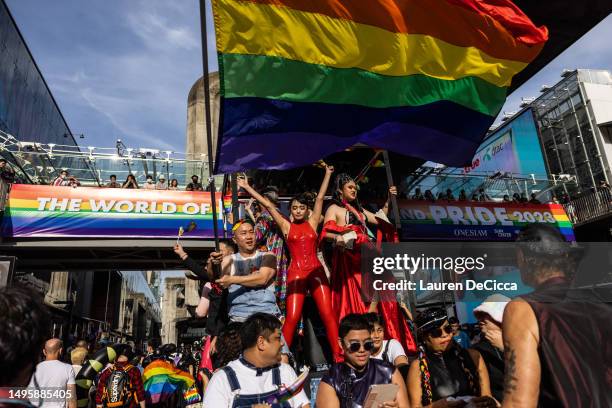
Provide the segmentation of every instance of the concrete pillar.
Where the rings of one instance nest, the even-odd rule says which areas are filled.
[[[65,271],[56,271],[52,272],[49,284],[49,288],[44,299],[45,303],[56,308],[67,309],[69,305],[65,304],[57,304],[53,302],[65,302],[69,300],[69,295],[68,291],[69,285],[69,272]]]

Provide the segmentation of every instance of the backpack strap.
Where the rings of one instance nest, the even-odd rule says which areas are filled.
[[[231,390],[233,392],[241,388],[235,372],[231,367],[227,366],[221,368],[225,373],[228,379]]]
[[[391,339],[390,338],[387,342],[383,351],[382,358],[385,362],[387,362],[391,364],[394,364],[394,362],[389,361],[389,359],[388,352],[391,341]]]
[[[281,381],[280,368],[277,366],[272,369],[272,374],[273,384],[278,387],[282,386],[281,385]]]

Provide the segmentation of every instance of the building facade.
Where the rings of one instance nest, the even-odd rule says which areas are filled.
[[[18,181],[25,183],[47,183],[55,177],[62,168],[80,168],[84,169],[76,176],[93,176],[90,165],[83,160],[77,159],[78,163],[71,163],[71,159],[55,157],[43,157],[31,153],[40,150],[39,144],[49,144],[67,146],[65,148],[79,150],[78,145],[64,117],[4,0],[0,0],[0,145],[1,143],[0,156],[7,159],[16,172]]]
[[[547,167],[551,176],[569,175],[576,177],[576,187],[568,193],[572,195],[593,191],[601,181],[612,182],[611,168],[612,162],[612,75],[611,71],[578,69],[563,71],[561,80],[553,86],[543,86],[541,90],[542,94],[529,104],[535,113]]]
[[[186,183],[190,182],[190,174],[200,175],[202,171],[201,166],[207,166],[208,146],[206,131],[204,85],[203,76],[195,82],[190,91],[188,96],[187,115],[186,158],[190,160],[200,160],[204,163],[198,168],[198,164],[190,164],[190,171],[187,171],[187,178]],[[217,71],[209,74],[210,95],[211,107],[211,124],[213,144],[212,143],[213,158],[216,153],[220,106],[220,92],[219,75]]]
[[[170,277],[164,279],[163,290],[163,294],[161,297],[161,335],[162,343],[168,343],[179,344],[183,339],[186,329],[185,324],[194,320],[194,311],[199,301],[198,287],[199,281],[188,279],[185,277]]]

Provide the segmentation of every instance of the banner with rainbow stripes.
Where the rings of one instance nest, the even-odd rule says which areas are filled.
[[[547,27],[537,27],[511,0],[212,0],[220,74],[221,113],[216,173],[227,173],[249,168],[284,169],[305,165],[359,143],[453,166],[462,166],[468,163],[503,104],[513,77],[534,60],[548,39]]]
[[[103,237],[126,238],[176,238],[181,227],[185,230],[183,238],[213,238],[213,226],[211,202],[211,194],[207,192],[196,192],[161,190],[145,190],[77,187],[79,188],[33,185],[23,185],[17,184],[12,186],[6,210],[2,220],[1,229],[3,237]],[[217,213],[219,218],[219,232],[224,230],[224,215],[231,206],[229,197],[222,202],[218,193]]]
[[[515,241],[520,230],[529,223],[545,223],[558,228],[567,241],[575,241],[574,233],[571,222],[562,205],[558,204],[533,204],[486,202],[448,202],[444,201],[430,202],[419,200],[398,200],[402,228],[401,241],[420,240],[484,241]]]

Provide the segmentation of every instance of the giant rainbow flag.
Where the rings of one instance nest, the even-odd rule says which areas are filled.
[[[285,169],[312,163],[327,155],[360,143],[454,166],[462,166],[469,161],[504,102],[512,78],[537,56],[548,37],[547,28],[536,27],[524,13],[508,0],[213,0],[213,6],[220,75],[221,114],[216,172],[230,172],[251,168]]]

